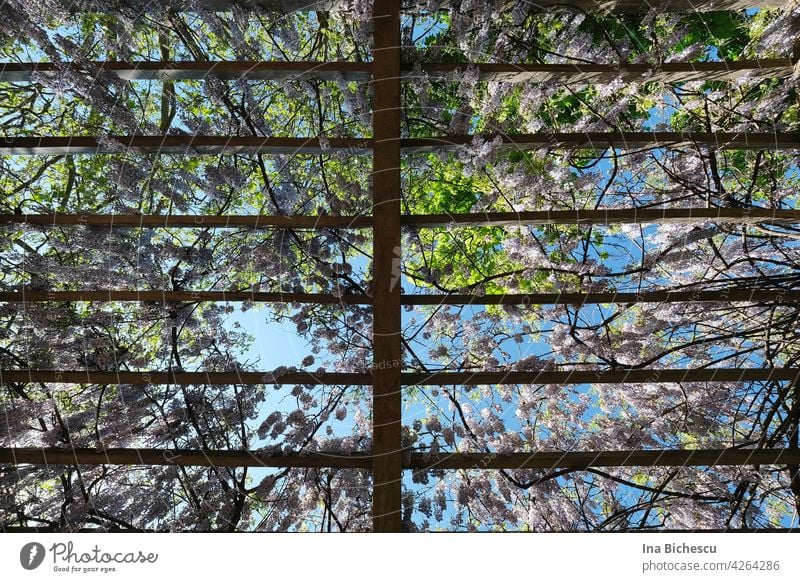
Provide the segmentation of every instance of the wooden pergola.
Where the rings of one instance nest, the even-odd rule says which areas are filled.
[[[243,290],[192,292],[137,290],[21,291],[0,293],[0,302],[87,301],[237,301],[372,305],[374,364],[372,373],[290,373],[265,380],[265,372],[92,372],[76,370],[0,370],[0,382],[132,384],[166,383],[189,384],[266,383],[291,384],[348,384],[373,386],[372,452],[348,455],[313,454],[271,455],[250,451],[217,450],[1,448],[0,464],[69,464],[176,465],[262,467],[325,467],[370,469],[373,477],[373,527],[375,532],[401,532],[401,484],[404,470],[447,469],[586,468],[616,466],[691,466],[783,464],[796,476],[800,460],[799,448],[553,452],[498,454],[448,454],[438,458],[402,450],[402,387],[416,385],[546,383],[550,384],[799,380],[800,368],[723,369],[672,369],[409,374],[402,369],[401,314],[402,306],[447,304],[510,305],[731,301],[780,303],[800,301],[800,291],[744,287],[713,291],[657,291],[641,293],[587,293],[496,295],[401,294],[397,261],[401,247],[401,227],[640,223],[657,222],[800,223],[800,210],[722,208],[509,212],[444,215],[402,215],[400,170],[402,154],[460,147],[473,141],[473,135],[410,139],[401,137],[401,81],[412,73],[412,64],[401,61],[400,0],[374,0],[374,39],[371,62],[100,62],[93,65],[125,79],[198,80],[211,73],[223,79],[263,79],[330,78],[341,73],[347,79],[371,82],[373,93],[373,137],[332,139],[324,147],[317,138],[208,136],[118,136],[113,139],[129,151],[147,153],[223,154],[244,153],[289,154],[334,151],[373,156],[371,216],[213,216],[95,215],[0,215],[0,224],[69,225],[160,228],[191,227],[332,229],[336,228],[373,229],[373,286],[372,296],[252,292]],[[730,80],[746,74],[774,77],[792,76],[797,64],[792,58],[751,61],[666,64],[652,72],[649,66],[476,64],[481,79],[520,83],[546,80],[600,82],[620,77],[629,82],[643,77],[667,82],[706,79]],[[800,149],[800,134],[739,133],[616,132],[612,133],[547,133],[499,137],[508,148],[571,147],[618,148],[707,146],[718,149]],[[113,151],[96,137],[7,137],[0,141],[0,155],[98,154]],[[783,0],[663,0],[664,11],[700,11],[782,6]],[[637,13],[650,7],[640,0],[534,0],[542,9],[569,4],[589,10]],[[34,74],[58,74],[50,62],[2,65],[0,81],[24,82]],[[239,4],[301,11],[330,5],[334,2],[243,0]],[[454,72],[456,65],[427,63],[421,69],[433,77]],[[208,9],[224,10],[228,1],[205,0]]]

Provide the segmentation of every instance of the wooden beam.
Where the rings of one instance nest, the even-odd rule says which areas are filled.
[[[656,223],[660,224],[705,222],[726,223],[800,222],[800,210],[788,209],[746,208],[667,208],[661,209],[647,208],[641,209],[628,208],[622,209],[568,210],[523,211],[513,212],[493,212],[462,214],[404,215],[403,225],[423,227],[474,226],[529,226],[555,224],[593,224]]]
[[[698,81],[730,81],[746,76],[776,78],[791,77],[795,67],[790,58],[772,59],[708,62],[687,62],[665,63],[659,65],[643,64],[610,65],[598,64],[554,64],[448,63],[426,63],[421,65],[421,71],[431,78],[445,78],[455,72],[473,68],[477,69],[480,80],[511,83],[556,82],[568,84],[575,83],[607,83],[620,79],[625,82],[659,82],[668,83]],[[410,63],[404,66],[404,80],[413,80],[414,70]]]
[[[591,467],[710,466],[737,466],[791,464],[800,462],[800,451],[793,449],[728,449],[587,451],[546,451],[511,453],[463,453],[441,454],[436,458],[424,453],[411,453],[402,468],[418,471],[437,469],[453,470],[462,469],[586,469]],[[18,465],[26,464],[47,465],[122,465],[259,467],[308,467],[369,468],[375,458],[368,453],[350,453],[268,454],[246,450],[198,450],[194,449],[112,448],[103,449],[46,447],[42,448],[4,447],[0,449],[0,463]]]
[[[508,384],[560,384],[564,385],[579,384],[661,383],[704,382],[794,381],[800,378],[800,368],[704,368],[700,369],[645,369],[623,370],[565,370],[473,372],[454,372],[406,373],[402,374],[403,385],[485,385]]]
[[[285,13],[299,11],[329,10],[342,4],[339,0],[202,0],[190,3],[185,0],[160,0],[142,3],[141,12],[157,12],[167,9],[179,11],[192,11],[196,5],[207,11],[228,11],[234,4],[251,9],[256,8]],[[582,11],[593,12],[615,12],[631,14],[642,14],[648,12],[653,5],[643,0],[528,0],[533,9],[539,9],[544,11],[572,7]],[[748,8],[781,8],[786,4],[784,0],[665,0],[658,5],[659,12],[702,12],[732,10],[742,10]],[[107,2],[89,2],[81,5],[81,11],[107,12]],[[68,9],[77,13],[76,3],[67,3]],[[514,7],[511,2],[508,7]]]
[[[401,374],[402,364],[401,341],[402,336],[400,255],[401,235],[400,127],[401,119],[400,65],[401,51],[400,23],[400,0],[375,0],[373,12],[373,133],[374,137],[373,170],[373,328],[374,370],[372,418],[373,460],[373,501],[372,508],[373,532],[401,532],[401,492],[402,470],[401,434],[402,422]]]
[[[348,295],[265,292],[237,291],[159,291],[137,290],[94,290],[60,291],[22,290],[22,291],[0,291],[0,302],[52,302],[56,301],[129,302],[156,302],[160,303],[177,302],[198,302],[205,301],[228,302],[246,301],[272,303],[286,303],[352,305],[360,304],[367,305],[372,303],[371,297],[364,295]]]
[[[12,382],[17,383],[90,384],[133,384],[138,385],[161,384],[189,385],[246,384],[268,384],[291,385],[299,384],[316,385],[368,385],[372,383],[372,373],[338,373],[288,372],[284,374],[276,375],[271,372],[166,372],[156,371],[134,372],[129,371],[107,372],[72,370],[0,370],[0,385],[5,385]]]
[[[781,303],[800,302],[800,290],[762,289],[722,289],[713,291],[652,291],[639,293],[619,292],[561,293],[499,294],[476,295],[460,294],[445,295],[439,294],[425,294],[403,295],[402,302],[406,305],[514,305],[518,306],[533,305],[570,305],[652,303],[699,302],[722,303],[730,301],[753,302],[777,302]]]
[[[299,11],[307,11],[328,10],[343,6],[342,0],[196,0],[204,9],[210,11],[229,11],[232,5],[238,5],[245,8],[288,13]],[[179,8],[187,3],[183,0],[162,0],[169,4],[175,4]],[[767,0],[753,0],[758,2]],[[724,0],[730,2],[734,0]]]
[[[365,138],[330,138],[328,146],[323,149],[318,138],[263,137],[245,136],[188,136],[113,136],[102,139],[94,137],[0,137],[0,155],[35,155],[102,154],[130,152],[160,154],[265,154],[282,155],[342,152],[353,155],[370,153],[374,140]],[[490,142],[499,136],[503,149],[574,148],[604,149],[611,147],[623,149],[684,147],[701,145],[719,149],[740,149],[763,150],[800,149],[800,135],[795,133],[663,132],[583,132],[579,133],[549,133],[510,135],[459,135],[428,138],[406,138],[399,140],[404,153],[421,153],[462,148],[471,144],[476,137]],[[380,111],[374,112],[380,118]]]
[[[395,393],[400,394],[400,385],[418,386],[429,385],[557,384],[567,385],[587,384],[714,382],[792,381],[800,379],[800,368],[703,368],[697,369],[577,370],[556,370],[526,371],[398,373],[398,387]],[[379,369],[374,373],[290,372],[274,377],[271,372],[167,372],[155,371],[133,372],[126,371],[108,372],[73,370],[0,370],[0,384],[35,382],[61,384],[171,384],[182,385],[249,384],[370,385],[381,375]],[[399,419],[381,426],[391,428],[400,423]],[[384,453],[376,450],[376,456],[385,457]]]
[[[344,454],[340,453],[275,454],[247,450],[206,450],[135,448],[113,448],[103,449],[81,448],[16,448],[2,447],[0,451],[0,463],[15,464],[62,465],[66,464],[105,465],[207,466],[216,467],[300,467],[369,468],[371,464],[371,456],[363,453]]]
[[[0,137],[0,155],[43,155],[135,153],[172,154],[269,154],[275,155],[316,154],[332,152],[343,152],[354,155],[371,153],[371,140],[362,138],[330,138],[324,148],[318,138],[235,136],[161,135],[157,136],[112,136],[104,138],[76,136],[54,137]]]
[[[789,527],[785,528],[775,527],[751,528],[745,528],[732,526],[729,528],[697,528],[693,527],[689,529],[663,528],[661,529],[639,529],[634,527],[614,530],[603,530],[603,533],[651,533],[655,534],[672,533],[685,533],[689,532],[694,533],[762,533],[766,534],[779,533],[800,533],[800,528],[795,528]]]
[[[230,11],[235,5],[247,9],[260,9],[268,11],[287,13],[302,11],[329,10],[341,5],[341,0],[190,0],[150,0],[142,3],[136,8],[142,13],[157,13],[165,10],[194,12],[197,7],[205,11],[216,12],[223,12]],[[81,3],[67,2],[66,7],[71,13],[84,12],[96,12],[107,13],[109,3],[105,0],[89,0]]]
[[[550,10],[568,7],[573,7],[586,12],[614,12],[630,14],[645,14],[653,7],[657,7],[659,12],[702,12],[736,10],[743,10],[749,8],[760,8],[764,9],[781,8],[786,5],[786,0],[664,0],[656,5],[645,0],[525,0],[530,6],[544,10]],[[512,1],[508,6],[514,6]]]
[[[97,71],[113,73],[125,80],[202,80],[209,77],[227,80],[249,79],[284,82],[294,80],[312,78],[326,80],[368,81],[371,77],[372,63],[362,62],[263,61],[96,61],[91,63],[87,74],[95,75]],[[59,75],[66,63],[55,64],[51,62],[31,62],[27,63],[0,63],[0,82],[28,82],[32,80],[34,73],[51,76]]]
[[[683,208],[645,209],[628,208],[624,209],[562,210],[445,214],[401,215],[400,225],[430,228],[457,226],[531,226],[555,224],[593,224],[692,223],[708,221],[718,223],[783,223],[800,222],[800,210],[763,208]],[[47,226],[71,225],[112,227],[181,227],[186,228],[231,227],[313,229],[336,228],[371,228],[373,224],[372,216],[327,216],[225,215],[56,214],[0,214],[0,223],[23,223]]]
[[[401,141],[405,153],[422,153],[458,149],[471,144],[476,137],[488,141],[492,141],[499,137],[503,149],[523,150],[541,148],[572,148],[605,149],[610,147],[622,149],[691,147],[706,146],[718,149],[770,150],[793,149],[800,149],[800,133],[772,133],[764,132],[742,133],[720,132],[577,132],[575,133],[548,133],[509,135],[487,134],[478,136],[468,135],[425,138],[406,138]]]
[[[774,78],[791,77],[795,67],[790,58],[770,59],[705,62],[674,62],[670,63],[613,65],[607,64],[518,64],[492,63],[423,63],[420,70],[432,79],[443,78],[469,67],[477,69],[480,79],[484,81],[520,83],[556,81],[563,83],[607,83],[621,78],[625,82],[649,82],[728,81],[737,79],[745,75]],[[90,63],[85,74],[95,75],[97,71],[113,73],[125,80],[202,80],[209,77],[225,80],[247,79],[283,82],[311,78],[327,80],[367,81],[371,79],[372,64],[367,62],[231,61],[96,61]],[[0,82],[30,82],[34,75],[58,75],[63,64],[57,65],[51,62],[0,63]],[[412,63],[403,63],[401,75],[404,80],[412,80],[416,72]]]
[[[800,451],[789,449],[740,449],[729,448],[706,450],[649,450],[545,452],[515,453],[441,453],[437,459],[421,453],[411,454],[410,468],[420,471],[435,469],[551,469],[586,469],[592,467],[640,467],[663,466],[671,467],[771,465],[795,463],[800,462]]]
[[[315,229],[340,228],[352,229],[372,228],[372,216],[332,216],[322,215],[316,216],[240,215],[176,215],[96,214],[0,214],[0,224],[9,223],[22,223],[46,226],[67,226],[72,225],[115,228],[124,227],[207,228],[211,227],[228,228],[270,228]]]
[[[609,292],[568,293],[494,294],[481,295],[471,294],[415,294],[401,295],[401,305],[561,305],[698,302],[773,302],[784,303],[800,301],[800,290],[790,290],[753,288],[749,289],[723,289],[711,291],[683,291]],[[0,292],[0,302],[59,302],[76,301],[99,302],[156,302],[160,303],[213,301],[220,302],[291,303],[345,305],[369,305],[373,303],[372,297],[365,295],[352,295],[281,293],[235,291],[189,291],[100,290],[58,291],[24,290]]]

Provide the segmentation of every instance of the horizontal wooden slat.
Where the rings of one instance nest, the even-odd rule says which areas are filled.
[[[493,212],[462,214],[405,215],[402,219],[405,225],[421,227],[472,226],[517,226],[559,224],[611,224],[634,223],[692,223],[709,221],[719,223],[727,223],[800,222],[800,210],[788,209],[742,208],[676,208],[658,209],[650,208],[642,209],[631,208],[627,209],[561,210],[504,212]]]
[[[730,382],[796,380],[800,378],[800,368],[753,368],[745,369],[715,368],[703,369],[655,369],[579,371],[524,371],[414,373],[404,373],[403,378],[403,385],[483,385],[506,384],[555,384],[630,383],[695,382]]]
[[[162,303],[166,302],[229,301],[246,301],[272,303],[337,304],[372,304],[372,299],[366,295],[350,295],[287,293],[253,292],[245,291],[159,291],[113,290],[49,291],[26,290],[10,292],[0,292],[0,301],[11,302],[87,301],[156,302]]]
[[[800,462],[800,450],[794,449],[727,449],[707,450],[652,450],[541,452],[495,454],[467,453],[441,454],[439,458],[433,459],[424,454],[411,454],[410,468],[419,470],[434,469],[520,469],[526,468],[555,469],[583,469],[594,467],[638,466],[642,467],[659,466],[680,467],[684,466],[759,465],[791,464]]]
[[[531,6],[546,10],[571,6],[587,12],[616,12],[630,14],[644,14],[654,7],[660,12],[702,12],[732,10],[741,10],[749,8],[781,8],[786,5],[786,0],[665,0],[656,4],[643,0],[524,0]],[[519,0],[514,0],[506,6],[511,7]]]
[[[101,527],[82,527],[74,528],[69,525],[59,526],[13,526],[0,524],[0,533],[93,533],[111,534],[115,533],[150,532],[176,533],[180,531],[194,531],[192,530],[175,530],[166,528],[158,529],[147,528],[133,530],[105,524]],[[607,530],[601,530],[605,534],[646,533],[644,534],[687,533],[760,533],[765,534],[788,533],[800,533],[800,528],[773,528],[767,527],[758,529],[754,528],[700,528],[694,527],[687,529],[664,528],[660,529],[640,529],[633,527],[627,529]],[[247,534],[248,530],[243,529],[232,532],[226,532],[226,535],[236,533]]]
[[[655,7],[659,13],[675,13],[686,12],[691,13],[736,10],[742,10],[750,8],[769,9],[782,8],[787,5],[787,0],[666,0],[657,4],[644,0],[507,0],[507,2],[497,4],[496,12],[501,14],[507,12],[511,12],[520,1],[525,1],[532,11],[550,11],[556,9],[571,9],[584,12],[605,14],[611,12],[625,14],[645,14]],[[402,5],[414,6],[413,2],[409,0]]]
[[[716,291],[654,291],[638,293],[595,292],[591,293],[551,293],[471,295],[463,294],[442,295],[438,294],[420,294],[403,296],[403,303],[407,305],[462,305],[466,304],[479,305],[569,305],[627,303],[722,302],[730,301],[753,302],[800,302],[800,290],[748,289],[723,289]]]
[[[183,0],[159,0],[142,3],[142,12],[158,12],[166,8],[179,11],[191,10],[195,4],[207,11],[227,11],[234,5],[250,8],[258,8],[280,12],[288,12],[318,10],[328,10],[342,5],[341,0],[204,0],[191,4]],[[600,12],[615,12],[633,14],[642,14],[648,12],[653,5],[643,0],[529,0],[528,2],[534,9],[549,10],[556,8],[573,7],[583,11]],[[665,0],[657,5],[660,12],[702,12],[728,10],[741,10],[747,8],[779,8],[785,5],[785,0]],[[96,2],[78,4],[67,4],[71,10],[95,11],[106,12],[107,2]],[[507,5],[510,10],[518,0],[514,0]]]
[[[343,6],[342,0],[200,0],[199,4],[206,10],[213,11],[229,11],[234,4],[246,8],[257,8],[270,11],[285,12],[306,11],[327,10]],[[185,0],[160,0],[179,8],[185,4]],[[757,2],[771,0],[751,0]],[[734,0],[724,0],[729,3]]]
[[[695,208],[633,209],[566,210],[440,214],[404,215],[400,218],[402,225],[421,227],[472,226],[532,226],[554,224],[690,223],[709,221],[719,223],[777,223],[800,222],[800,210],[757,208]],[[0,214],[0,223],[23,223],[47,226],[52,225],[72,225],[114,227],[228,227],[320,229],[325,228],[369,228],[373,221],[371,216],[328,216],[224,215],[148,215],[126,214],[103,215],[99,214]]]
[[[342,6],[342,0],[202,0],[191,4],[183,0],[160,0],[141,3],[141,12],[158,12],[167,8],[178,11],[192,10],[195,5],[207,11],[228,11],[234,5],[250,8],[258,8],[280,12],[327,10]],[[550,10],[557,8],[572,7],[582,11],[607,13],[612,12],[631,14],[642,14],[648,12],[653,5],[643,0],[527,0],[533,9]],[[665,0],[657,5],[660,12],[703,12],[729,10],[742,10],[748,8],[781,8],[786,4],[785,0]],[[106,12],[107,2],[91,1],[84,3],[68,3],[67,7],[74,12],[79,10]],[[511,10],[517,0],[507,3],[507,9]],[[413,3],[402,2],[402,6],[413,6]]]
[[[710,62],[676,62],[657,65],[645,64],[610,65],[606,64],[516,64],[494,63],[423,63],[420,70],[431,78],[442,78],[468,67],[477,69],[480,80],[514,83],[556,81],[567,83],[607,83],[621,78],[625,82],[641,81],[680,82],[711,80],[734,80],[746,75],[775,78],[791,76],[795,67],[790,58]],[[295,79],[315,78],[327,80],[342,78],[349,81],[370,81],[373,64],[366,62],[260,61],[97,61],[91,63],[87,74],[103,71],[113,73],[124,80],[201,80],[210,76],[225,80],[248,79],[286,82]],[[35,72],[41,75],[59,75],[59,68],[52,62],[0,63],[0,82],[30,82]],[[403,64],[403,79],[413,79],[415,72],[412,64]]]
[[[584,132],[580,133],[548,133],[509,135],[500,135],[501,148],[521,150],[540,148],[563,148],[578,147],[596,149],[605,149],[609,147],[623,149],[688,147],[686,146],[705,146],[721,149],[748,149],[755,150],[800,149],[800,134],[792,133],[769,133],[765,132],[741,133],[719,132]],[[405,153],[419,153],[455,149],[470,145],[477,136],[488,142],[499,136],[493,135],[472,136],[468,135],[427,138],[408,138],[401,140]]]
[[[0,223],[22,223],[49,226],[73,225],[109,227],[175,227],[196,228],[219,227],[282,228],[311,229],[336,228],[369,228],[372,224],[372,216],[304,216],[250,215],[152,215],[118,214],[112,215],[90,214],[46,214],[34,215],[12,214],[0,214]]]
[[[328,10],[342,5],[341,0],[194,0],[190,2],[186,0],[150,0],[138,4],[139,10],[143,13],[158,13],[165,10],[180,11],[193,11],[197,8],[207,11],[218,12],[230,11],[234,5],[249,9],[258,8],[263,10],[287,13],[301,11]],[[66,2],[66,8],[74,13],[81,12],[107,12],[109,3],[105,0],[88,0],[80,3]],[[135,2],[128,6],[138,6]]]
[[[103,140],[93,137],[66,136],[62,137],[0,137],[0,155],[54,155],[77,154],[104,154],[125,152],[167,154],[267,154],[280,155],[303,154],[318,154],[328,152],[343,152],[354,155],[371,153],[371,139],[357,138],[330,138],[324,149],[317,138],[230,136],[169,135],[165,136],[113,136]]]
[[[638,529],[634,526],[626,529],[610,530],[603,530],[603,533],[618,533],[622,534],[629,533],[650,533],[654,534],[675,533],[684,533],[691,532],[692,534],[701,533],[761,533],[765,534],[784,533],[800,533],[800,528],[794,528],[790,527],[784,528],[779,527],[747,528],[732,526],[729,528],[700,528],[692,527],[688,529],[665,528],[657,529]]]
[[[368,81],[371,77],[371,63],[351,62],[271,61],[138,61],[132,62],[98,61],[90,64],[91,74],[98,70],[113,73],[125,80],[201,80],[210,76],[225,80],[247,79],[285,82],[289,80],[313,77],[319,79],[337,79],[342,78],[348,81]],[[0,82],[27,82],[31,80],[34,73],[45,75],[59,75],[59,67],[50,61],[36,63],[0,63]]]
[[[401,304],[408,305],[581,305],[586,304],[686,302],[800,302],[800,290],[762,289],[721,289],[714,291],[653,291],[637,293],[627,292],[496,294],[410,294],[401,296]],[[236,291],[158,291],[112,290],[50,291],[26,290],[0,293],[0,302],[49,302],[72,301],[111,302],[202,302],[206,301],[225,302],[251,301],[257,303],[286,303],[364,305],[372,304],[372,298],[367,295],[348,295],[252,292]]]
[[[371,383],[372,375],[368,373],[332,373],[290,372],[275,377],[269,372],[132,372],[125,371],[113,372],[83,371],[23,370],[0,370],[0,383],[5,384],[11,382],[36,382],[62,384],[166,384],[186,385],[197,384],[204,385],[227,384],[270,384],[291,385],[298,384],[321,385],[366,385]]]
[[[70,464],[98,465],[102,464],[133,465],[221,466],[230,467],[316,467],[371,468],[371,456],[364,454],[311,453],[305,454],[270,454],[244,450],[213,450],[157,449],[148,448],[136,449],[114,448],[99,450],[86,448],[61,449],[57,448],[0,448],[0,463],[53,465]]]
[[[606,83],[619,79],[625,82],[645,81],[650,82],[729,81],[745,76],[777,78],[789,77],[793,74],[794,66],[791,59],[773,59],[709,62],[688,62],[666,63],[657,66],[649,64],[628,64],[623,66],[596,64],[512,64],[490,63],[469,64],[449,63],[429,63],[421,65],[420,70],[431,78],[443,78],[457,71],[463,71],[468,67],[477,69],[480,80],[488,81],[518,83],[556,81],[562,83]],[[406,67],[404,78],[410,79],[414,76],[411,65]]]
[[[800,368],[706,368],[698,369],[578,370],[572,370],[471,372],[403,373],[400,378],[403,385],[482,385],[505,384],[562,384],[627,383],[780,381],[800,379]],[[118,372],[35,370],[0,370],[0,383],[19,382],[110,384],[257,384],[366,385],[372,383],[372,373],[319,373],[303,372],[285,373],[274,379],[266,372]]]
[[[306,138],[235,136],[116,136],[108,139],[116,140],[119,147],[94,137],[4,137],[0,138],[0,155],[33,155],[102,154],[129,151],[137,153],[172,154],[317,154],[327,152],[343,152],[354,155],[371,153],[372,140],[363,138],[329,138],[329,146],[324,151],[317,138]],[[503,148],[524,150],[544,147],[563,148],[578,147],[601,149],[611,147],[623,149],[640,148],[664,148],[702,145],[719,149],[800,149],[800,135],[795,133],[661,132],[585,132],[581,133],[549,133],[509,135],[500,136]],[[415,153],[455,149],[470,145],[476,137],[489,141],[495,140],[495,135],[463,135],[429,138],[401,138],[401,146],[406,153]]]
[[[404,468],[420,471],[435,469],[521,469],[525,468],[560,469],[584,469],[592,467],[642,466],[680,466],[765,465],[794,464],[800,462],[800,449],[728,449],[702,450],[651,450],[540,452],[512,453],[464,453],[442,454],[437,459],[422,453],[413,453],[404,460]],[[0,451],[0,463],[50,465],[76,464],[95,465],[219,466],[234,467],[309,467],[370,468],[373,457],[367,453],[337,454],[314,453],[304,454],[270,454],[244,450],[142,449],[111,448],[105,449],[75,448],[67,449],[46,447],[42,448],[2,447]]]

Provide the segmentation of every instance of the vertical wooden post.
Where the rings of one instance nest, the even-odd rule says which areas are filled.
[[[373,414],[373,528],[375,532],[401,532],[401,488],[402,466],[401,441],[401,380],[400,229],[400,17],[400,0],[375,0],[374,7],[373,85],[373,217],[373,311],[374,355]]]

